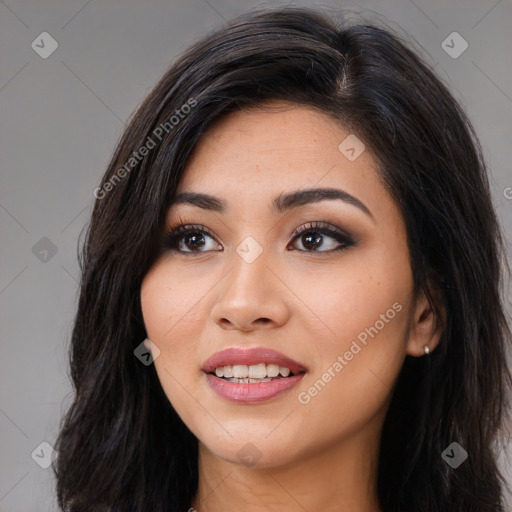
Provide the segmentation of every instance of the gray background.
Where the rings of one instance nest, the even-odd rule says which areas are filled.
[[[2,53],[0,84],[2,183],[0,195],[0,220],[2,232],[0,287],[1,328],[0,391],[0,512],[56,511],[51,469],[42,469],[31,456],[34,449],[43,462],[49,450],[37,447],[43,442],[54,443],[60,418],[71,400],[71,388],[67,375],[67,349],[76,302],[78,267],[76,252],[77,239],[92,210],[94,190],[104,172],[127,119],[180,52],[207,31],[251,7],[285,3],[224,0],[161,1],[39,0],[0,0],[0,42]],[[509,0],[462,1],[422,0],[344,1],[341,6],[356,15],[360,12],[368,19],[382,20],[405,35],[414,47],[425,57],[465,107],[481,140],[490,170],[495,205],[510,241],[512,224],[512,188],[510,127],[512,118],[511,61],[512,37],[512,6]],[[54,53],[44,60],[30,45],[43,32],[48,32],[60,45]],[[469,43],[468,49],[457,58],[450,57],[441,44],[455,30]],[[508,467],[512,451],[501,454],[501,464]],[[338,2],[309,2],[301,3],[337,6]],[[510,305],[510,285],[505,294]]]

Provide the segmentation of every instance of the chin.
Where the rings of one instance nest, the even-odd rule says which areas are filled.
[[[273,427],[249,431],[241,425],[238,429],[228,430],[233,437],[226,433],[221,438],[211,439],[206,438],[201,441],[209,451],[218,457],[230,462],[251,468],[258,468],[263,469],[287,464],[293,461],[297,456],[297,443],[285,435],[279,437],[275,432],[269,435]]]

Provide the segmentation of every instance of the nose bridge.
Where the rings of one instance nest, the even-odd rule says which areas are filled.
[[[243,239],[233,252],[229,264],[230,269],[220,289],[218,299],[213,307],[212,312],[215,321],[222,324],[228,323],[242,330],[250,329],[252,324],[258,320],[265,319],[267,324],[269,319],[276,323],[284,321],[286,308],[282,299],[282,290],[278,289],[278,281],[268,267],[272,268],[273,255],[270,248],[265,248],[253,238],[249,236]]]
[[[255,296],[264,292],[264,288],[268,285],[268,275],[269,271],[266,266],[271,266],[271,250],[261,244],[252,236],[246,236],[235,249],[231,263],[233,267],[229,280],[231,292],[241,293],[244,297]]]

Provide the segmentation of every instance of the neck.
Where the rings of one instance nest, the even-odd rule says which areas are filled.
[[[318,450],[286,465],[276,465],[264,468],[244,466],[218,457],[199,442],[199,480],[198,490],[191,507],[198,512],[222,512],[234,510],[243,510],[249,512],[306,511],[339,512],[380,512],[376,491],[378,444],[379,435],[360,432],[351,440],[344,439],[334,446],[330,445],[323,450]]]

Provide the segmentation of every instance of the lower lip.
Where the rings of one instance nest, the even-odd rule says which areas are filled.
[[[301,373],[291,377],[281,378],[266,382],[254,383],[233,383],[208,373],[206,376],[207,380],[213,391],[223,398],[236,403],[255,403],[266,401],[272,399],[293,388],[303,377],[306,373]]]

